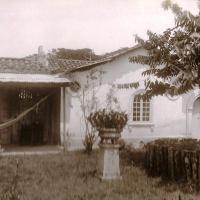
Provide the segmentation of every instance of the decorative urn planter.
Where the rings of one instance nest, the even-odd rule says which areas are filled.
[[[121,112],[110,110],[106,111],[108,110],[102,109],[104,110],[99,110],[93,113],[92,112],[88,118],[88,119],[92,126],[98,130],[100,138],[101,139],[99,143],[100,151],[99,166],[99,170],[100,176],[102,180],[108,180],[119,179],[121,178],[120,174],[119,155],[119,147],[120,149],[119,139],[121,136],[121,132],[126,124],[128,119],[127,115],[125,112]]]
[[[118,141],[121,136],[121,134],[117,129],[113,128],[105,128],[99,130],[99,135],[101,139],[99,144],[100,150],[99,166],[99,170],[100,176],[102,180],[106,180],[121,179],[120,173],[119,156],[119,150],[120,146],[118,142]]]

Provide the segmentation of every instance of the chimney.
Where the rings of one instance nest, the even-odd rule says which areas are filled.
[[[47,56],[46,55],[44,51],[43,50],[43,46],[40,45],[38,48],[38,62],[44,66],[48,66]]]
[[[199,15],[200,13],[200,0],[198,0],[197,4],[198,2]]]

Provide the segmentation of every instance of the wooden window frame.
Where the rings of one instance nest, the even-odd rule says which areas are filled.
[[[136,123],[147,123],[151,121],[151,101],[149,100],[144,100],[142,99],[138,100],[134,98],[133,100],[132,111],[132,121]]]

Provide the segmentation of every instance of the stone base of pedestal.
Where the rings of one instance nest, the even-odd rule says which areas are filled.
[[[109,181],[116,180],[122,180],[122,176],[116,176],[110,177],[112,176],[108,177],[110,176],[100,176],[100,180],[104,181],[108,181],[111,180]]]
[[[110,180],[121,179],[120,173],[119,158],[119,145],[117,144],[100,144],[100,153],[99,164],[99,168],[100,176],[102,180]]]

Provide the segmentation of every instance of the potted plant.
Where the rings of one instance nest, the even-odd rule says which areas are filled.
[[[99,131],[99,135],[101,139],[101,144],[107,143],[108,145],[110,141],[111,143],[112,144],[116,143],[121,136],[121,132],[126,124],[128,120],[127,114],[125,112],[121,112],[110,110],[112,111],[107,111],[104,109],[102,109],[90,114],[90,115],[88,118],[89,121],[94,128]]]
[[[92,126],[98,130],[100,138],[101,138],[99,145],[102,151],[100,152],[102,152],[100,156],[100,168],[101,178],[104,180],[116,179],[122,177],[120,176],[119,159],[119,147],[120,149],[119,139],[121,136],[121,132],[126,124],[128,120],[127,114],[123,112],[113,111],[114,110],[106,111],[104,108],[103,110],[99,110],[93,113],[92,112],[88,118],[88,119]]]

